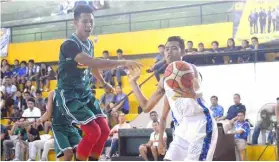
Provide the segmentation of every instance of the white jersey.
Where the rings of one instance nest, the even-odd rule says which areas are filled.
[[[169,148],[166,154],[165,159],[173,161],[190,160],[196,160],[194,161],[203,160],[212,160],[214,152],[216,147],[218,134],[217,124],[212,116],[210,110],[205,106],[204,102],[201,98],[195,99],[179,97],[176,97],[176,92],[172,89],[164,82],[165,94],[168,100],[172,114],[173,119],[176,125],[174,135],[174,139]]]

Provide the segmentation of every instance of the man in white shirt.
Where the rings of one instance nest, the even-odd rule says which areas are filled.
[[[29,98],[27,101],[27,109],[25,110],[24,111],[22,115],[22,117],[41,117],[41,110],[33,105],[35,105],[35,100],[33,98]],[[26,123],[30,123],[35,121],[35,118],[27,118],[27,120],[28,122]],[[23,120],[25,119],[20,119]]]
[[[14,98],[15,94],[17,90],[16,86],[12,84],[11,78],[7,76],[4,78],[4,82],[2,86],[1,87],[1,91],[9,98]]]
[[[146,127],[147,128],[153,128],[153,126],[152,126],[154,121],[156,121],[160,122],[158,116],[157,112],[155,111],[151,111],[150,114],[150,120]]]
[[[147,144],[140,145],[139,149],[140,155],[145,161],[148,161],[147,153],[151,151],[152,155],[154,159],[154,161],[158,161],[159,153],[158,154],[159,137],[159,132],[160,126],[159,128],[159,123],[158,121],[154,121],[152,124],[152,126],[154,130],[155,131],[151,133],[149,141]],[[163,137],[164,142],[168,141],[167,140],[167,135],[165,131]]]

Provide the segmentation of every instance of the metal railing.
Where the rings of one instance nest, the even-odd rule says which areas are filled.
[[[127,32],[143,30],[154,29],[167,28],[172,27],[192,25],[197,25],[210,23],[223,22],[231,22],[233,18],[233,12],[234,4],[240,1],[219,1],[217,2],[210,2],[201,4],[185,5],[161,8],[149,10],[129,12],[120,13],[114,14],[95,16],[96,21],[95,32],[94,34],[101,34],[110,33]],[[74,30],[72,23],[72,19],[66,18],[67,19],[44,22],[39,22],[26,24],[26,23],[17,25],[9,26],[3,26],[6,28],[11,28],[11,42],[16,42],[35,41],[53,39],[65,38],[69,36]],[[213,10],[208,11],[208,8],[212,7],[219,4],[231,6],[230,12],[229,10],[219,12]],[[174,17],[171,15],[174,13],[179,13],[182,11],[174,11],[178,9],[182,9],[186,11],[194,8],[194,14],[190,13],[191,12]],[[160,15],[159,11],[166,11],[167,16],[165,17],[150,19],[153,15]],[[100,20],[110,19],[109,18],[113,19],[113,22],[110,21],[103,24],[98,22]],[[144,15],[140,18],[147,18],[150,20],[139,20],[141,13],[148,13],[148,15]],[[49,25],[51,28],[55,28],[60,27],[61,29],[47,29]],[[119,21],[114,17],[118,16],[123,16],[124,18],[119,17]],[[23,33],[26,29],[32,32]],[[26,40],[21,40],[22,37]],[[37,25],[43,25],[43,27],[39,26]],[[44,29],[48,31],[43,31]],[[140,25],[145,26],[141,27]]]

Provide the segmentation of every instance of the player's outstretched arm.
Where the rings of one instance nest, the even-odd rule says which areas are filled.
[[[134,93],[136,97],[139,102],[140,106],[145,113],[150,112],[154,107],[160,100],[163,96],[164,94],[164,90],[162,85],[163,81],[161,78],[161,81],[159,83],[157,88],[155,92],[151,95],[150,99],[147,99],[143,94],[138,84],[137,85],[137,81],[139,78],[140,72],[141,71],[137,70],[132,72],[130,72],[129,78],[130,84]]]
[[[48,96],[48,101],[46,107],[47,105],[47,110],[42,116],[39,120],[41,121],[39,122],[43,122],[46,121],[51,117],[53,110],[53,101],[54,91],[51,91]]]
[[[159,144],[158,148],[159,154],[163,155],[165,152],[165,143],[164,134],[166,127],[166,122],[168,114],[170,110],[170,106],[168,101],[166,97],[164,99],[164,105],[162,115],[160,121],[159,137]]]

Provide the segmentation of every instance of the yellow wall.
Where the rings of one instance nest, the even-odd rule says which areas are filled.
[[[101,35],[99,36],[99,40],[95,47],[95,56],[100,57],[103,50],[108,50],[113,56],[117,55],[115,51],[119,48],[123,49],[125,55],[132,55],[150,53],[157,53],[157,46],[160,44],[164,44],[169,36],[179,35],[186,40],[184,41],[193,40],[195,48],[199,42],[205,43],[206,47],[210,47],[210,43],[214,40],[218,40],[221,46],[225,46],[228,38],[232,37],[232,32],[233,24],[230,22],[226,23],[220,23],[205,25],[191,26],[171,28],[153,30],[149,30],[134,32],[120,33]],[[37,62],[45,62],[58,61],[58,54],[60,46],[64,39],[60,39],[58,40],[52,40],[31,42],[10,44],[7,58],[9,62],[13,62],[14,59],[25,60],[33,59]]]

